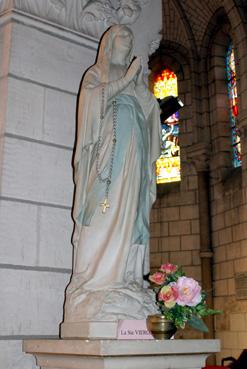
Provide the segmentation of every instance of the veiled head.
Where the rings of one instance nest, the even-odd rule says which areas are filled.
[[[110,64],[120,64],[124,65],[129,66],[132,57],[133,49],[133,45],[134,39],[132,31],[127,27],[123,25],[113,25],[106,31],[102,37],[99,48],[98,56],[96,64],[101,70],[105,76],[106,80],[108,80],[108,76]]]

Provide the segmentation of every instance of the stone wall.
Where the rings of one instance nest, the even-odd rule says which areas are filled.
[[[1,30],[1,54],[2,58],[1,83],[4,88],[5,103],[1,108],[1,127],[3,131],[1,160],[2,170],[0,209],[0,233],[1,245],[0,258],[1,320],[0,361],[3,368],[29,369],[35,367],[33,358],[21,353],[22,337],[57,337],[59,332],[59,324],[62,320],[64,291],[70,277],[72,261],[72,248],[70,240],[73,227],[71,216],[73,189],[71,160],[74,141],[76,98],[82,73],[94,61],[97,43],[94,39],[80,37],[68,31],[60,31],[53,26],[43,26],[42,22],[35,20],[35,24],[26,17],[14,15],[8,18],[2,17]]]
[[[182,91],[183,97],[189,96],[189,105],[185,104],[185,111],[181,113],[181,140],[182,180],[180,184],[167,187],[158,199],[152,220],[153,237],[151,243],[152,256],[151,254],[152,267],[157,267],[162,262],[170,260],[183,266],[184,270],[200,280],[203,262],[203,255],[210,258],[210,251],[213,251],[212,267],[214,307],[224,310],[223,314],[215,318],[215,336],[221,339],[222,351],[218,357],[218,364],[222,357],[231,356],[238,357],[241,351],[247,347],[247,298],[240,299],[236,289],[236,279],[240,273],[247,273],[247,258],[246,155],[246,141],[247,107],[246,103],[247,83],[246,70],[247,58],[246,6],[242,1],[235,2],[228,0],[206,1],[202,4],[196,0],[187,1],[165,0],[163,4],[164,25],[162,46],[153,57],[153,65],[162,64],[171,67],[175,72],[179,71],[178,91]],[[239,121],[241,129],[241,137],[243,160],[242,168],[233,170],[231,160],[231,145],[229,115],[227,96],[225,62],[226,46],[231,38],[236,46],[239,100]],[[201,169],[209,177],[208,193],[210,220],[209,227],[206,223],[206,214],[201,214],[199,209],[203,199],[198,184]],[[208,228],[208,252],[206,256],[202,249],[206,228]],[[204,155],[197,155],[198,145],[204,147]],[[191,120],[183,121],[187,117],[188,109],[192,116]],[[189,126],[191,130],[188,140],[185,136]],[[185,204],[186,199],[189,195],[191,199]]]
[[[246,39],[239,40],[239,32],[237,28],[241,28],[241,19],[237,19],[236,9],[230,8],[227,14],[222,14],[222,20],[221,28],[215,33],[211,49],[211,55],[208,61],[209,71],[209,94],[210,104],[212,152],[210,169],[211,173],[211,203],[212,225],[212,241],[214,249],[214,284],[215,306],[223,310],[224,314],[216,318],[216,336],[222,340],[222,357],[230,356],[238,357],[241,351],[247,347],[247,296],[240,300],[236,283],[239,273],[247,273],[247,241],[246,172],[246,143],[245,126],[247,122],[246,111],[246,105],[244,98],[247,74],[243,68],[243,63],[246,63]],[[231,140],[229,122],[229,112],[227,104],[227,92],[225,80],[225,51],[229,42],[229,37],[233,42],[235,47],[238,80],[237,85],[239,97],[239,121],[242,132],[241,139],[241,146],[243,155],[242,168],[232,168],[230,146]]]

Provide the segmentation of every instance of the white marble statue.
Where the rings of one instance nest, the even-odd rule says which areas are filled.
[[[152,292],[143,285],[143,274],[149,271],[149,214],[156,196],[155,163],[160,153],[160,130],[159,107],[156,100],[143,83],[141,60],[137,57],[132,62],[133,35],[130,29],[122,25],[113,25],[102,37],[96,63],[88,69],[82,82],[79,98],[77,136],[74,164],[75,196],[73,214],[75,229],[73,236],[74,254],[74,265],[72,278],[66,292],[65,311],[65,322],[98,321],[115,321],[119,319],[144,319],[148,314],[157,312]]]

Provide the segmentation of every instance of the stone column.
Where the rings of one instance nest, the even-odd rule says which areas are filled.
[[[207,302],[210,307],[213,307],[213,292],[212,285],[213,287],[212,270],[212,258],[213,256],[211,238],[211,229],[210,206],[210,194],[209,171],[209,153],[208,148],[203,142],[192,146],[187,151],[188,158],[191,164],[195,166],[198,178],[198,193],[199,213],[200,235],[200,254],[201,262],[202,284],[203,289],[207,292]],[[205,322],[209,329],[209,332],[204,334],[205,338],[214,338],[214,325],[212,316],[205,317]]]

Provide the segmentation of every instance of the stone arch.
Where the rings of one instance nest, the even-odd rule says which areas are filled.
[[[231,151],[231,132],[229,118],[228,100],[226,78],[226,67],[225,62],[226,52],[231,40],[236,47],[237,39],[230,20],[225,10],[222,6],[215,13],[211,19],[204,37],[201,52],[201,61],[202,87],[203,94],[202,101],[204,116],[202,123],[205,126],[201,129],[208,133],[204,136],[208,145],[211,145],[211,158],[210,162],[211,168],[211,175],[213,183],[219,183],[230,174],[232,168]],[[238,78],[238,92],[241,102],[241,96],[240,81]],[[237,75],[241,76],[240,65],[237,63]],[[238,49],[236,48],[237,61],[238,59]],[[220,189],[217,193],[223,193]]]
[[[247,88],[246,84],[247,76],[247,52],[246,54],[247,46],[247,6],[245,1],[241,0],[235,1],[231,0],[226,3],[227,14],[231,25],[232,31],[232,35],[233,41],[238,53],[239,66],[238,67],[238,73],[240,77],[239,84],[239,89],[240,101],[239,105],[240,109],[239,116],[239,120],[240,128],[242,128],[242,132],[246,141],[247,133],[247,111],[246,107],[247,93]],[[247,163],[243,162],[243,166],[246,168]]]
[[[176,8],[183,25],[183,27],[186,33],[186,35],[190,45],[190,49],[194,57],[197,57],[198,55],[196,42],[195,37],[193,32],[192,27],[181,4],[181,1],[177,0],[172,0],[173,3],[175,7]]]

